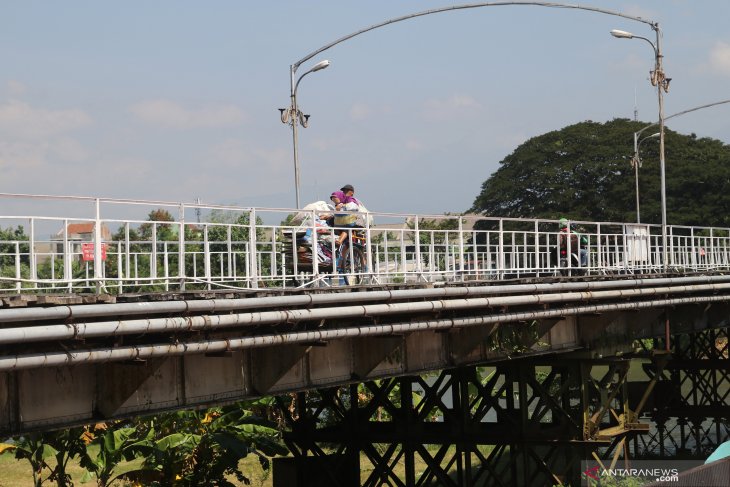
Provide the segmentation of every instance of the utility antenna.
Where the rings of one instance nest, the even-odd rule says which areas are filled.
[[[634,121],[638,121],[638,116],[637,97],[637,91],[635,86],[634,101]]]

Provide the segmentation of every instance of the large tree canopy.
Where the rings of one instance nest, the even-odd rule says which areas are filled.
[[[648,123],[617,119],[604,123],[582,122],[532,138],[520,146],[500,163],[500,168],[486,180],[470,211],[492,216],[542,218],[569,218],[582,220],[631,222],[636,220],[635,179],[631,162],[633,151],[633,133],[645,127]],[[666,180],[667,186],[667,221],[672,224],[730,226],[730,146],[719,140],[680,134],[667,129],[665,133]],[[641,144],[642,166],[639,170],[641,222],[661,223],[659,152],[658,139],[648,139]],[[645,130],[642,136],[650,135],[659,129]]]

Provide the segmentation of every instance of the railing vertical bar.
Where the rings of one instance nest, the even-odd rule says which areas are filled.
[[[100,214],[100,198],[95,198],[95,211],[94,234],[94,275],[96,294],[100,294],[104,287],[103,276],[102,245],[103,245],[102,238],[102,232]]]
[[[22,285],[21,278],[22,280],[21,265],[21,259],[20,242],[15,240],[15,267],[16,289],[19,293],[22,289]]]
[[[276,229],[272,227],[271,232],[271,243],[270,241],[271,248],[270,271],[271,278],[275,280],[278,276],[277,269],[277,254],[278,256],[276,237]]]
[[[124,229],[125,251],[125,268],[126,270],[125,275],[127,279],[131,279],[131,254],[130,231],[130,223],[125,221]]]
[[[153,283],[157,277],[158,240],[157,235],[158,226],[157,222],[152,222],[152,231],[151,240],[152,251],[150,259],[150,276]]]
[[[209,225],[205,224],[203,228],[203,239],[204,261],[204,272],[208,290],[212,290],[211,280],[212,282],[211,257],[210,249],[209,232]]]
[[[185,207],[183,202],[179,206],[179,221],[178,250],[178,268],[179,290],[184,292],[185,288],[186,273],[185,250]]]
[[[316,279],[319,275],[319,253],[317,227],[317,216],[315,210],[311,210],[310,220],[311,224],[310,230],[311,234],[310,242],[311,242],[312,263],[312,267],[313,279]],[[350,242],[352,245],[352,238]]]
[[[502,218],[499,219],[498,242],[498,275],[500,279],[503,278],[505,271],[504,240],[503,232],[504,228],[504,222]]]
[[[466,270],[466,265],[464,253],[464,245],[463,224],[463,220],[459,215],[458,220],[458,236],[460,266],[461,276],[462,281]]]
[[[33,283],[33,287],[37,289],[38,288],[37,277],[37,264],[35,252],[35,219],[32,217],[29,221],[30,234],[29,239],[29,264],[30,278]]]
[[[118,288],[118,293],[121,294],[123,293],[123,284],[124,278],[122,253],[123,242],[118,240],[117,245],[117,266]]]
[[[163,255],[164,259],[163,264],[164,269],[164,273],[165,291],[169,291],[170,280],[169,257],[169,244],[165,241],[163,244]],[[135,269],[136,267],[136,262],[135,263]],[[134,259],[136,260],[136,255]]]
[[[406,266],[407,260],[406,252],[405,237],[405,230],[401,230],[401,267],[400,271],[405,275],[407,274],[407,270]]]
[[[67,286],[69,293],[72,289],[72,279],[73,275],[72,268],[72,259],[70,255],[70,252],[68,236],[68,219],[64,219],[63,222],[62,238],[63,252],[63,262],[64,274],[63,279],[68,283]]]
[[[249,238],[249,259],[251,284],[252,288],[258,288],[257,257],[256,259],[257,251],[256,219],[256,213],[255,209],[249,209],[249,224],[248,228]]]
[[[414,215],[414,231],[415,235],[414,240],[415,255],[414,256],[415,264],[415,268],[414,270],[419,277],[422,273],[421,255],[420,240],[420,234],[419,217],[416,215]]]

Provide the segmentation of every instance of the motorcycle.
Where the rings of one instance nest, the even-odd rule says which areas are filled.
[[[584,246],[588,241],[572,228],[566,221],[562,226],[558,236],[559,260],[559,267],[561,275],[565,276],[574,275],[580,276],[585,275],[587,271],[586,267],[588,262],[587,254]]]
[[[367,272],[366,244],[366,240],[364,232],[356,227],[348,232],[347,236],[336,250],[336,266],[338,274],[344,277],[344,284],[352,285],[361,283],[363,278],[363,273]]]
[[[326,274],[337,272],[344,280],[343,284],[359,284],[367,268],[365,234],[358,218],[363,218],[354,213],[365,208],[346,208],[341,212],[335,212],[333,207],[321,201],[306,206],[292,218],[291,223],[297,226],[283,232],[283,257],[288,271],[294,273],[313,272],[316,258],[318,272]],[[337,244],[337,238],[341,232],[345,233],[342,243]],[[312,221],[312,209],[317,214]]]
[[[579,254],[575,252],[571,252],[569,260],[567,249],[561,247],[560,251],[559,266],[561,275],[565,276],[574,275],[583,275],[586,273],[586,269],[581,266],[580,258]]]

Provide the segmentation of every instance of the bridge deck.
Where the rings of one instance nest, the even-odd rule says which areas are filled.
[[[13,432],[216,403],[475,364],[483,364],[547,354],[581,353],[585,356],[596,357],[633,353],[636,339],[665,334],[665,319],[671,319],[673,334],[726,324],[730,294],[730,276],[719,275],[704,276],[571,280],[470,283],[435,286],[431,284],[326,289],[291,290],[273,289],[239,292],[193,292],[162,295],[129,295],[90,304],[41,304],[0,308],[0,432]]]

